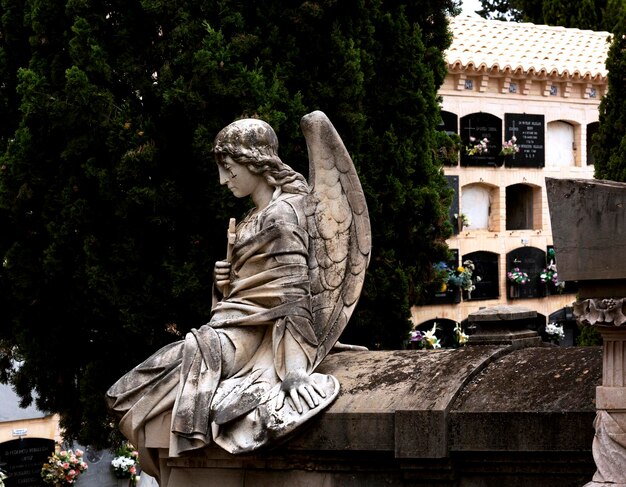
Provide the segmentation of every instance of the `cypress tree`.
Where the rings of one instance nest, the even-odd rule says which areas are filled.
[[[4,0],[0,5],[3,35],[0,39],[0,102],[12,116],[0,124],[0,240],[2,305],[0,333],[0,362],[4,379],[10,380],[26,404],[35,397],[40,408],[60,413],[67,438],[78,438],[84,444],[105,445],[110,432],[102,394],[119,376],[161,346],[210,319],[212,262],[224,257],[226,221],[244,214],[246,202],[234,200],[219,184],[211,152],[213,137],[222,127],[241,116],[257,116],[271,123],[280,137],[282,159],[307,176],[307,152],[299,126],[301,115],[318,108],[326,112],[338,129],[359,171],[370,209],[374,245],[372,261],[361,302],[343,340],[380,348],[399,348],[409,331],[409,304],[418,300],[432,263],[446,258],[447,216],[450,194],[433,149],[439,109],[435,92],[446,74],[442,52],[450,43],[445,14],[453,9],[453,2],[335,2],[197,2],[161,0],[68,0]]]
[[[607,179],[617,181],[626,181],[626,40],[625,36],[626,32],[623,21],[616,24],[620,26],[614,33],[606,64],[608,71],[608,91],[600,103],[599,126],[598,132],[594,136],[592,149],[595,157],[594,168],[594,176],[599,179]]]
[[[600,31],[613,31],[625,7],[623,0],[582,0],[574,4],[563,0],[481,0],[482,9],[478,13],[485,18],[559,26]]]

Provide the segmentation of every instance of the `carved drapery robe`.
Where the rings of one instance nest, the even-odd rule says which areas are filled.
[[[283,194],[260,212],[248,215],[237,227],[237,240],[233,249],[230,285],[226,294],[215,306],[209,323],[188,333],[184,340],[167,345],[118,380],[107,392],[109,407],[121,417],[120,430],[135,445],[145,445],[144,429],[147,422],[165,412],[172,411],[170,456],[208,445],[212,440],[232,453],[252,450],[277,436],[289,433],[291,426],[285,423],[285,417],[273,422],[275,412],[273,401],[287,372],[286,365],[289,353],[304,354],[308,365],[306,372],[310,374],[317,351],[317,339],[311,324],[308,255],[309,239],[301,209],[303,196]],[[326,403],[330,403],[338,392],[339,385],[333,377],[314,374],[318,385],[327,392]],[[303,420],[326,406],[322,405],[301,417],[292,411],[291,422]],[[148,473],[156,474],[157,464],[150,465],[144,453],[142,464]]]

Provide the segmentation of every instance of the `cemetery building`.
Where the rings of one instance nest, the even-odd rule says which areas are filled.
[[[593,178],[593,156],[590,150],[592,136],[598,129],[599,104],[607,89],[607,71],[605,65],[609,44],[609,33],[522,23],[512,23],[468,17],[450,18],[453,42],[445,54],[449,72],[438,93],[442,98],[442,130],[460,135],[463,145],[458,162],[443,169],[455,196],[450,215],[456,233],[447,242],[457,258],[447,266],[454,269],[470,259],[475,266],[474,275],[481,278],[471,293],[449,284],[446,289],[432,289],[425,304],[412,308],[412,320],[418,329],[431,328],[434,320],[440,325],[459,322],[467,325],[467,317],[477,310],[505,304],[519,304],[537,311],[536,327],[539,331],[549,322],[565,324],[565,344],[572,344],[576,327],[570,307],[577,291],[575,281],[557,287],[549,278],[544,283],[540,277],[553,259],[551,226],[547,200],[545,178]],[[507,276],[516,269],[529,276],[524,284],[512,282]],[[519,152],[507,155],[501,153],[503,145],[514,138]]]
[[[7,486],[16,485],[38,485],[40,481],[40,472],[42,466],[55,447],[55,443],[61,440],[58,415],[43,412],[33,405],[21,408],[19,398],[10,385],[0,384],[0,469],[9,474],[9,479],[5,482]]]

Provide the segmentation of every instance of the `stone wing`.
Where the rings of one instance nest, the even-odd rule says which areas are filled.
[[[371,252],[371,231],[367,205],[362,188],[351,158],[333,125],[323,112],[316,111],[302,117],[301,126],[307,143],[309,162],[309,183],[311,190],[305,210],[310,238],[309,259],[311,286],[313,321],[319,344],[314,368],[320,363],[337,341],[345,327],[355,307],[361,292]]]

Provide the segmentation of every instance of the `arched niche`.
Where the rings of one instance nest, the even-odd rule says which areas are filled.
[[[571,123],[563,121],[554,121],[548,123],[547,127],[546,142],[546,167],[568,167],[575,166],[575,156],[574,152],[575,142],[575,127]]]
[[[598,132],[599,128],[599,122],[593,122],[587,125],[586,138],[586,161],[587,165],[593,165],[595,162],[595,160],[592,149],[593,143],[593,136]]]
[[[461,150],[461,165],[466,166],[493,166],[502,165],[503,159],[498,155],[501,149],[502,139],[502,119],[494,115],[488,113],[478,112],[461,117],[460,124],[460,135],[464,148],[473,145],[484,138],[488,139],[487,147],[488,149],[485,153],[472,155],[468,155],[465,150]],[[471,141],[472,136],[476,141]]]
[[[473,230],[484,230],[497,231],[493,218],[499,214],[499,196],[497,187],[483,183],[473,183],[463,186],[461,197],[461,211],[468,219],[470,224],[465,226],[464,229]]]
[[[539,277],[546,265],[546,252],[538,248],[526,246],[511,250],[506,256],[507,284],[507,294],[510,299],[527,298],[536,298],[545,296],[545,285],[540,281]],[[524,284],[517,284],[510,281],[507,274],[517,268],[528,275],[528,281]]]
[[[541,188],[538,186],[522,183],[510,185],[506,187],[505,199],[506,211],[506,230],[542,229],[542,224],[541,218],[542,214],[542,209]]]
[[[473,277],[480,276],[480,281],[475,283],[475,290],[465,297],[468,299],[474,300],[489,299],[495,299],[499,298],[499,254],[493,252],[483,251],[477,251],[463,255],[462,259],[462,263],[471,260],[475,267]]]
[[[455,345],[454,334],[455,336],[454,329],[457,324],[457,322],[453,320],[444,318],[435,318],[423,322],[415,327],[415,329],[423,333],[432,330],[433,326],[436,326],[436,331],[435,335],[439,338],[442,348],[451,348]]]
[[[458,134],[459,119],[457,114],[443,110],[440,112],[441,120],[437,127],[438,130],[443,131],[449,134]]]

